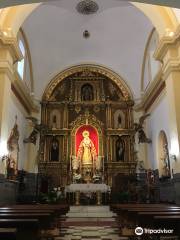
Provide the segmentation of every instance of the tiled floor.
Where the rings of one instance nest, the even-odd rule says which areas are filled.
[[[71,207],[63,222],[60,223],[62,227],[60,231],[60,236],[56,237],[55,240],[120,240],[119,234],[119,230],[117,225],[114,213],[110,211],[109,207],[105,206],[90,206],[82,206],[74,207],[75,206]],[[127,238],[122,239],[127,240]]]

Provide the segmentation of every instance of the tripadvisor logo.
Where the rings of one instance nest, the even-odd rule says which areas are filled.
[[[135,232],[135,234],[139,236],[143,234],[143,228],[139,227],[136,227]]]
[[[172,229],[150,229],[144,228],[144,229],[141,227],[136,227],[135,232],[136,235],[141,236],[143,234],[171,234],[175,231]]]

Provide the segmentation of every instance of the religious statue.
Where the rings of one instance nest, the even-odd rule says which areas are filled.
[[[170,162],[169,158],[168,145],[166,144],[164,144],[163,149],[163,157],[161,159],[163,162],[163,169],[162,169],[163,171],[162,176],[165,177],[170,177]]]
[[[82,134],[83,136],[84,137],[79,146],[78,153],[78,157],[81,161],[81,165],[83,166],[84,165],[91,165],[93,164],[93,160],[95,160],[96,155],[97,157],[96,149],[93,142],[92,141],[89,137],[89,131],[85,130]]]
[[[25,138],[23,142],[26,143],[34,143],[32,144],[36,145],[37,137],[38,133],[41,133],[39,134],[44,135],[47,130],[47,126],[43,124],[38,124],[38,119],[37,119],[33,117],[27,117],[26,119],[30,120],[33,124],[33,130],[29,136],[30,137]]]
[[[77,157],[76,156],[72,156],[71,158],[72,166],[73,171],[75,171],[79,169],[79,161]]]
[[[92,170],[95,163],[95,161],[97,157],[96,149],[93,142],[90,138],[89,135],[90,135],[89,132],[90,131],[84,130],[82,134],[83,135],[83,139],[80,144],[79,147],[77,155],[77,157],[80,162],[80,170],[82,170],[83,174],[87,176],[85,177],[91,178],[91,176],[89,176],[93,174]]]
[[[7,142],[8,156],[6,158],[6,162],[7,178],[13,180],[15,180],[17,175],[17,169],[19,154],[19,132],[17,122],[17,115],[16,118],[15,123],[13,128],[14,129],[12,129],[9,137]]]
[[[143,126],[145,119],[150,116],[150,114],[146,114],[142,116],[139,118],[139,123],[134,123],[134,128],[137,133],[138,131],[138,135],[139,141],[138,143],[150,143],[152,142],[151,139],[147,138],[147,137],[144,131]]]
[[[15,180],[17,175],[17,168],[15,160],[13,159],[8,158],[7,163],[6,161],[7,167],[7,179],[11,180]]]
[[[55,138],[52,139],[50,154],[50,161],[59,161],[59,141]]]
[[[56,115],[53,115],[52,122],[52,129],[57,129],[57,119]]]
[[[94,97],[93,96],[93,88],[90,84],[86,84],[82,86],[81,93],[81,100],[84,101],[92,101]]]
[[[116,142],[116,161],[124,161],[124,157],[125,149],[124,141],[119,137]]]
[[[117,120],[117,128],[121,128],[122,126],[122,119],[120,114],[119,113]]]

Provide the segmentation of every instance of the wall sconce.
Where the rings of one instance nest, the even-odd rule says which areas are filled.
[[[173,155],[170,155],[170,158],[175,161],[177,160],[177,158],[175,154],[171,154]]]

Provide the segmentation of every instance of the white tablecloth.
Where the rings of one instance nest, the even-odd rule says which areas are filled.
[[[104,184],[94,184],[91,183],[87,184],[71,184],[66,186],[65,188],[65,192],[74,192],[78,191],[83,192],[94,192],[98,191],[105,192],[110,191],[110,187],[108,185]]]

